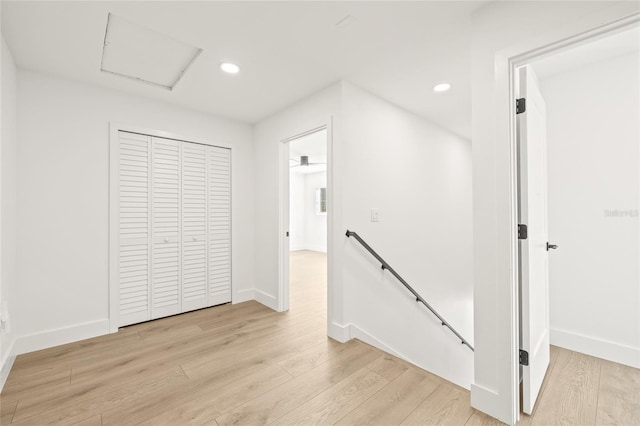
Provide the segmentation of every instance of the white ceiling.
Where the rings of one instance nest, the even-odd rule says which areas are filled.
[[[48,73],[112,88],[251,123],[258,122],[281,109],[340,79],[345,79],[468,139],[471,132],[469,47],[470,39],[470,13],[486,2],[479,1],[429,2],[188,2],[173,1],[153,2],[60,2],[2,1],[2,32],[20,68]],[[100,72],[100,64],[108,12],[116,14],[132,22],[204,50],[172,92]],[[240,65],[240,74],[233,76],[222,73],[217,65],[225,60]],[[433,84],[445,80],[451,82],[454,87],[447,94],[432,93]],[[335,25],[349,14],[355,18],[348,26],[340,28]]]
[[[635,53],[636,54],[640,53],[640,27],[635,28],[604,37],[558,53],[549,56],[532,63],[539,80],[543,80],[557,74],[579,68],[587,65],[627,54]]]
[[[327,155],[327,133],[325,129],[293,140],[289,142],[289,154],[291,171],[298,174],[307,174],[326,171]],[[301,156],[308,156],[310,165],[308,166],[301,166],[299,161]]]

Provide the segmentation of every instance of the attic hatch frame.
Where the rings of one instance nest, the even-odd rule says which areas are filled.
[[[110,45],[107,39],[111,22],[112,16],[117,16],[110,12],[108,14],[102,48],[100,71],[109,74],[114,75],[155,87],[158,87],[172,92],[173,90],[203,51],[203,49],[192,45],[192,47],[196,49],[196,53],[192,57],[181,70],[176,78],[171,85],[166,85],[141,78],[105,69],[104,64],[106,46]],[[161,36],[186,45],[188,44],[151,29],[133,23],[121,17],[120,18],[144,30],[153,32]]]

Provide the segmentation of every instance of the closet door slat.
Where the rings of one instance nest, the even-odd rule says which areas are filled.
[[[117,286],[117,303],[118,327],[229,302],[231,296],[231,149],[119,131],[117,143],[117,161],[112,169],[117,175],[117,194],[112,194],[118,202],[113,223],[117,224],[117,231],[114,235],[113,281]]]
[[[150,300],[149,296],[150,276],[150,255],[149,244],[151,235],[150,222],[150,175],[149,171],[150,155],[150,137],[119,131],[118,154],[118,231],[119,242],[118,251],[118,325],[122,326],[148,320],[150,316]]]
[[[182,274],[181,239],[181,142],[153,137],[151,141],[152,147],[151,165],[152,185],[151,191],[152,219],[152,260],[151,293],[151,318],[153,319],[176,314],[182,312],[181,300]]]
[[[182,255],[183,265],[182,303],[184,311],[199,309],[207,306],[207,240],[206,223],[207,201],[207,146],[186,142],[182,142],[182,227],[183,249]]]
[[[231,172],[231,149],[216,147],[208,147],[208,196],[209,206],[207,214],[208,230],[208,255],[209,277],[208,281],[209,305],[214,305],[231,302]]]

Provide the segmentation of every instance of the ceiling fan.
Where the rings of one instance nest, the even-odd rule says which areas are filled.
[[[326,162],[310,162],[309,160],[309,156],[303,156],[300,156],[300,159],[290,159],[290,168],[303,167],[307,167],[317,165],[326,165]]]

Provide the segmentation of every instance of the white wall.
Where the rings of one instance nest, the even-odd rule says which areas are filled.
[[[329,244],[329,257],[333,262],[329,280],[329,296],[335,312],[329,312],[329,335],[341,341],[356,337],[403,357],[454,382],[468,387],[472,378],[473,355],[386,273],[355,242],[344,235],[347,228],[360,233],[465,335],[472,340],[471,195],[470,143],[345,82],[326,89],[256,126],[256,184],[257,204],[263,207],[256,223],[257,276],[265,277],[255,284],[262,297],[277,305],[278,285],[279,160],[280,141],[316,127],[332,115],[334,120],[332,144],[329,151],[329,164],[333,171],[333,185],[329,174],[330,215],[333,215],[333,245]],[[380,208],[381,221],[375,224],[369,221],[371,207]]]
[[[10,51],[3,38],[1,38],[1,106],[0,169],[1,173],[0,180],[1,184],[0,191],[1,196],[0,203],[1,209],[0,238],[1,242],[0,253],[0,312],[7,323],[4,331],[0,330],[0,371],[4,372],[5,365],[10,356],[15,339],[15,319],[16,281],[17,277],[16,268],[16,221],[17,217],[16,204],[16,165],[17,129],[16,113],[17,105],[17,71]],[[0,373],[0,390],[2,386],[4,377]]]
[[[255,158],[255,182],[256,206],[260,206],[260,213],[256,215],[255,230],[255,276],[261,278],[256,281],[255,292],[256,299],[275,309],[279,309],[279,295],[280,259],[284,255],[279,236],[281,231],[279,215],[282,203],[282,177],[280,166],[282,159],[282,141],[331,123],[333,147],[328,147],[328,157],[334,168],[334,178],[340,182],[340,165],[341,91],[342,83],[337,83],[322,90],[255,125],[254,130]],[[349,338],[344,333],[342,318],[343,313],[341,288],[340,249],[345,234],[341,221],[341,213],[338,209],[333,215],[334,228],[327,231],[333,234],[336,247],[329,260],[328,297],[333,300],[328,317],[328,335],[342,341]],[[329,195],[337,205],[341,197],[341,189],[338,185]]]
[[[290,200],[290,211],[289,215],[290,227],[290,251],[306,249],[306,215],[307,217],[305,198],[306,182],[305,175],[294,173],[290,173],[290,190],[289,194]]]
[[[114,121],[227,144],[232,147],[233,301],[243,298],[243,291],[253,286],[252,264],[253,260],[253,151],[250,126],[93,86],[20,70],[18,74],[18,126],[20,138],[18,149],[18,259],[19,283],[15,310],[17,330],[20,336],[16,349],[17,353],[108,332],[108,276],[109,122]]]
[[[319,214],[316,213],[316,189],[328,186],[326,172],[318,172],[305,175],[305,217],[305,243],[306,249],[316,251],[327,252],[327,215]]]
[[[541,80],[541,90],[547,105],[549,225],[549,239],[560,247],[550,254],[550,311],[551,343],[556,345],[640,368],[640,220],[638,216],[640,208],[640,56],[636,53],[588,65]],[[629,216],[608,216],[607,212],[616,210]]]
[[[516,227],[514,211],[514,153],[510,141],[510,93],[506,60],[629,15],[638,11],[638,2],[492,2],[479,9],[473,16],[472,43],[472,104],[474,224],[474,328],[476,348],[474,356],[474,381],[471,391],[471,402],[474,407],[509,424],[515,423],[519,415],[518,402],[518,389],[519,371],[517,357],[516,315],[517,311],[515,240]]]
[[[316,188],[326,187],[326,172],[316,172],[306,174],[294,173],[290,173],[290,250],[310,250],[323,252],[327,252],[327,215],[318,215],[315,210],[316,206],[315,197]]]
[[[347,166],[343,171],[343,216],[346,227],[360,235],[448,321],[467,339],[473,342],[473,317],[471,151],[471,143],[352,85],[345,84],[343,95],[343,150]],[[381,270],[380,265],[354,240],[346,240],[343,265],[346,322],[353,324],[356,338],[363,332],[414,363],[462,386],[469,388],[473,374],[473,354],[429,312],[389,273]],[[380,222],[370,222],[370,208],[379,208]]]

